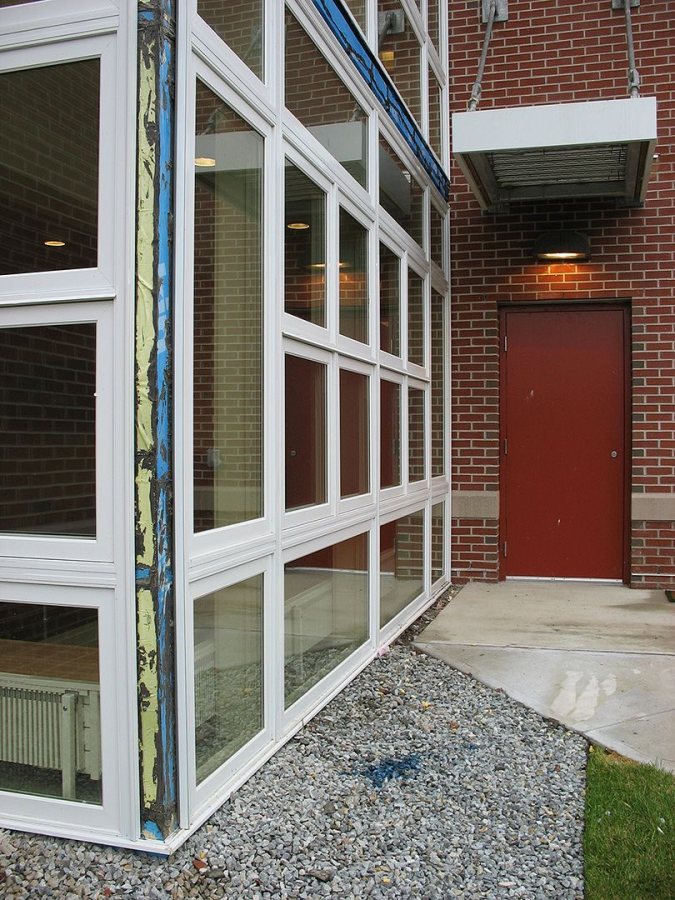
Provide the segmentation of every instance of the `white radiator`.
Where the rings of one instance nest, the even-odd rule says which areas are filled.
[[[13,676],[14,684],[0,684],[0,761],[62,771],[62,797],[75,800],[77,772],[86,772],[96,781],[101,775],[99,690],[88,687],[84,690],[65,684],[46,684],[44,679],[33,687],[29,676]]]

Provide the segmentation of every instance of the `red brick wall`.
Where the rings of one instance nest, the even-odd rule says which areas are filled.
[[[671,0],[644,0],[633,13],[636,60],[642,79],[642,95],[658,97],[658,162],[651,176],[644,209],[622,209],[610,200],[513,205],[508,215],[482,214],[459,169],[453,162],[451,207],[452,277],[454,491],[499,491],[499,369],[497,301],[631,299],[633,388],[632,402],[633,494],[672,494],[675,490],[675,200],[673,138],[675,134],[675,22]],[[609,0],[573,0],[563,5],[541,0],[510,0],[508,22],[496,25],[486,67],[480,108],[619,98],[627,97],[627,62],[624,13],[612,10]],[[484,33],[475,4],[450,0],[450,111],[464,111],[475,75]],[[672,584],[675,579],[674,521],[632,522],[632,584],[650,586]],[[498,578],[495,520],[453,520],[453,568],[455,581]],[[592,263],[576,266],[533,265],[530,252],[537,233],[562,227],[574,228],[590,235]]]

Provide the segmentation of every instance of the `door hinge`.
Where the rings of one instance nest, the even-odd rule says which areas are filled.
[[[507,547],[507,543],[505,540],[503,543],[503,556],[506,558],[508,556]]]
[[[504,455],[508,455],[508,439],[506,438],[504,438],[504,445],[503,443],[504,449]]]
[[[504,341],[503,346],[504,352],[507,352],[508,350],[508,336],[506,335],[504,335]]]

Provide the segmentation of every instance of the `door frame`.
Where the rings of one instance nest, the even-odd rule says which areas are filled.
[[[624,341],[624,469],[623,477],[624,489],[623,554],[622,579],[625,584],[630,584],[631,559],[630,553],[632,453],[631,334],[631,300],[613,300],[607,301],[533,301],[519,302],[501,301],[497,303],[499,318],[499,485],[500,491],[498,552],[500,581],[506,580],[504,546],[507,531],[506,486],[506,462],[504,450],[506,434],[506,361],[505,338],[507,334],[507,317],[509,313],[572,311],[619,311],[623,313]]]

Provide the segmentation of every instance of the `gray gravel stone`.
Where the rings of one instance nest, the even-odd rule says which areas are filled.
[[[256,774],[170,859],[18,833],[0,832],[0,895],[7,900],[124,897],[175,900],[182,898],[392,898],[581,898],[583,894],[582,840],[586,747],[583,739],[448,666],[400,644],[378,659]],[[192,862],[198,855],[208,864],[199,872]]]

